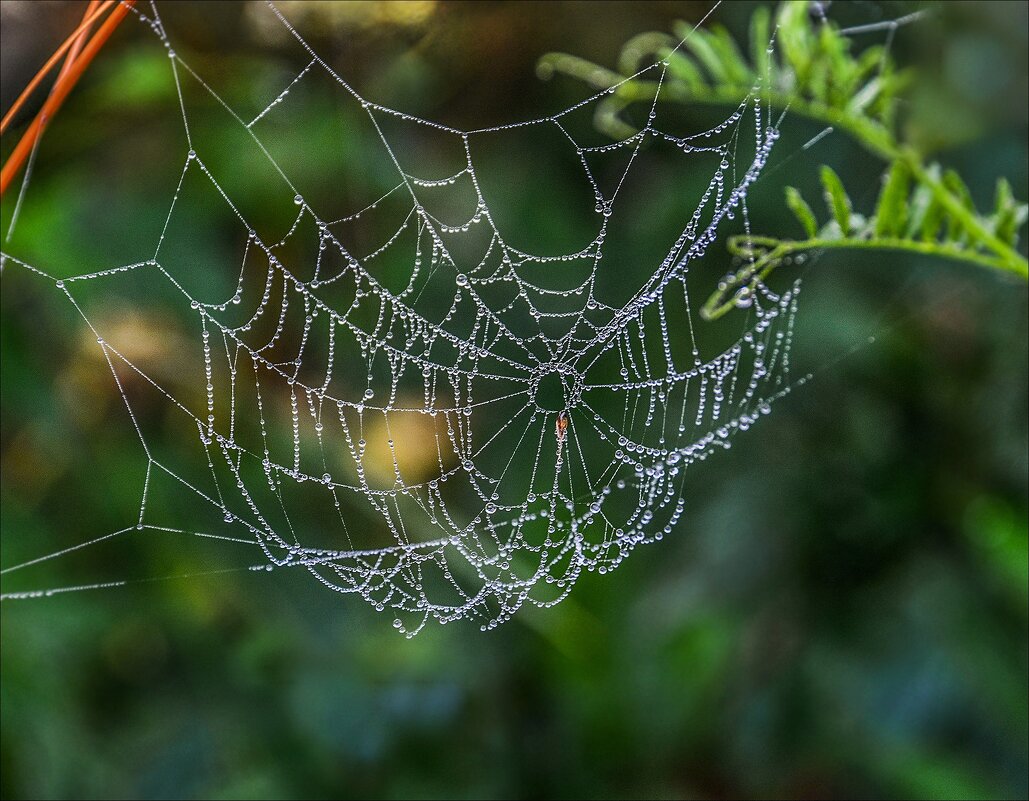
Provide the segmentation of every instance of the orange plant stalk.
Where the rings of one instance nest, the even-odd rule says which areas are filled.
[[[90,8],[88,8],[83,20],[79,25],[54,52],[21,93],[0,122],[0,135],[4,132],[16,114],[61,57],[69,48],[73,48],[76,55],[81,46],[83,36],[97,19],[113,4],[115,0],[107,0],[99,4],[99,8],[94,8],[96,0],[91,0]],[[67,70],[67,61],[66,67],[62,70],[62,74]]]
[[[58,85],[71,68],[89,37],[89,30],[92,26],[94,12],[100,4],[100,0],[90,0],[77,31],[81,30],[65,57],[64,62],[54,85]],[[35,78],[19,97],[5,118],[6,123],[16,111],[18,107],[30,94],[34,89],[37,82],[44,74],[43,70],[49,70],[50,66],[45,66],[37,74]],[[45,128],[45,123],[39,129],[32,147],[34,153],[41,141]],[[61,47],[48,59],[48,65],[52,64],[53,60],[59,56]],[[31,169],[33,155],[30,153],[28,169]],[[23,192],[28,178],[27,172],[22,185]],[[105,4],[109,8],[112,0]],[[72,41],[70,36],[68,42]]]
[[[129,11],[135,0],[124,0],[109,15],[72,64],[62,71],[49,96],[35,118],[26,130],[0,171],[0,196],[4,193],[17,173],[28,157],[47,122],[53,117],[93,59]],[[85,23],[79,27],[85,29]],[[50,60],[56,63],[56,57]]]
[[[81,52],[82,48],[88,40],[89,36],[89,30],[92,26],[91,18],[93,14],[100,5],[100,0],[89,0],[82,22],[79,27],[86,26],[75,40],[66,57],[55,83],[59,83],[71,68]]]

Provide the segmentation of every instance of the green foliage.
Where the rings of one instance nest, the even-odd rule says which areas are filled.
[[[821,176],[826,202],[833,215],[842,236],[847,236],[851,230],[851,202],[839,177],[831,167],[823,165],[821,172]]]
[[[994,209],[985,214],[976,211],[965,183],[952,171],[943,172],[935,164],[926,170],[926,179],[912,190],[909,163],[901,159],[887,167],[874,214],[867,219],[851,213],[850,199],[839,177],[829,166],[822,166],[821,178],[828,219],[820,228],[811,208],[796,187],[785,187],[786,204],[799,222],[807,238],[797,240],[745,235],[731,237],[729,250],[746,261],[746,265],[726,280],[701,308],[705,319],[716,319],[734,307],[738,297],[748,306],[755,288],[779,266],[790,261],[798,253],[830,249],[873,249],[903,251],[967,262],[1001,270],[1006,269],[991,247],[991,240],[1004,236],[1007,245],[1017,247],[1017,230],[1029,217],[1029,205],[1015,201],[1005,178],[998,181]],[[932,193],[936,186],[960,199],[959,206],[947,205]]]
[[[796,189],[786,188],[786,205],[800,223],[807,238],[799,240],[767,236],[730,239],[730,251],[748,259],[743,269],[725,279],[703,308],[706,317],[717,317],[732,308],[736,291],[749,298],[750,290],[780,264],[799,252],[828,248],[897,249],[944,257],[1029,278],[1028,262],[1017,250],[1018,234],[1028,217],[1026,204],[1016,200],[1006,179],[998,180],[994,208],[990,214],[978,213],[965,181],[956,172],[925,164],[925,156],[903,137],[896,115],[899,97],[915,76],[911,70],[897,70],[884,47],[876,45],[853,54],[851,42],[832,21],[813,13],[807,0],[786,0],[776,10],[774,34],[770,9],[760,6],[751,16],[747,56],[722,26],[695,29],[681,22],[672,35],[648,32],[633,38],[623,48],[617,73],[567,54],[547,54],[538,65],[543,76],[558,72],[576,77],[598,88],[618,87],[597,109],[596,126],[618,139],[637,132],[621,115],[634,102],[650,102],[659,88],[655,80],[647,79],[639,71],[659,59],[668,69],[660,88],[659,101],[681,103],[738,104],[750,99],[830,126],[851,136],[857,144],[888,163],[875,212],[867,221],[855,213],[842,181],[831,167],[821,166],[821,180],[832,222],[819,230],[812,210]]]
[[[797,218],[808,237],[814,237],[817,230],[817,224],[816,219],[810,207],[797,189],[791,186],[786,186],[786,199],[787,205]]]
[[[895,99],[913,78],[911,71],[897,71],[881,46],[873,46],[853,56],[850,41],[830,23],[813,23],[806,3],[795,0],[781,4],[775,18],[776,30],[773,38],[771,11],[761,6],[752,13],[747,56],[722,25],[696,29],[685,23],[675,25],[674,36],[658,32],[642,33],[624,44],[616,72],[563,52],[546,54],[539,62],[539,73],[546,78],[556,72],[576,77],[599,89],[619,88],[596,109],[596,125],[616,139],[634,134],[636,130],[619,115],[631,103],[651,100],[658,86],[655,79],[637,74],[657,61],[667,63],[667,75],[661,87],[660,100],[681,103],[737,104],[752,96],[767,103],[846,130],[861,138],[887,159],[897,154],[895,127]]]
[[[1000,240],[1013,247],[1017,244],[1018,232],[1029,218],[1029,205],[1015,201],[1009,182],[1004,178],[1000,178],[997,183],[995,199],[995,213],[991,222],[994,233]]]
[[[882,190],[878,201],[874,232],[876,237],[881,238],[896,236],[905,230],[907,215],[907,199],[910,187],[910,173],[905,163],[900,161],[894,163],[884,177]]]

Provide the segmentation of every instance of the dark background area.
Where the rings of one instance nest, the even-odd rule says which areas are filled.
[[[837,254],[806,265],[794,360],[815,375],[725,453],[689,470],[686,515],[673,535],[636,553],[611,576],[587,575],[563,604],[545,611],[527,609],[488,635],[473,625],[432,626],[408,641],[358,599],[339,596],[293,572],[197,574],[232,564],[200,543],[171,536],[112,543],[71,568],[60,560],[3,579],[4,592],[110,578],[191,574],[186,578],[2,604],[0,791],[5,798],[112,797],[1025,797],[1029,792],[1027,506],[1027,286],[972,267],[904,257]],[[546,115],[585,95],[573,80],[536,78],[536,59],[554,49],[611,65],[632,35],[704,16],[705,2],[371,3],[282,5],[320,55],[375,101],[466,128]],[[80,319],[44,283],[7,264],[1,301],[0,512],[2,567],[122,528],[137,514],[145,463],[105,364]],[[121,263],[159,230],[182,163],[181,123],[163,52],[149,31],[131,18],[107,45],[46,134],[8,252],[73,272]],[[959,170],[985,209],[998,176],[1007,176],[1021,199],[1027,198],[1026,3],[837,3],[827,13],[845,26],[887,20],[924,7],[929,16],[896,31],[892,56],[918,71],[902,112],[915,140],[934,144],[940,161]],[[303,54],[265,23],[264,4],[179,3],[166,14],[177,49],[236,102],[258,108],[305,65]],[[755,231],[777,232],[793,224],[783,210],[782,185],[790,183],[816,198],[819,164],[831,163],[851,189],[858,211],[870,212],[883,167],[838,133],[802,150],[820,126],[791,118],[749,203]],[[81,16],[82,3],[2,2],[2,100],[4,109]],[[156,302],[126,307],[120,318],[142,361],[173,361],[177,320]],[[330,170],[340,155],[315,135],[333,104],[317,96],[294,113],[295,130],[311,134],[298,160],[307,176]],[[755,4],[725,2],[711,18],[742,36]],[[198,525],[189,497],[158,500],[169,525]],[[710,285],[726,270],[721,240],[704,261]],[[528,233],[541,213],[560,226],[562,210],[536,205],[520,223]],[[2,200],[5,232],[17,197],[14,188]],[[855,37],[856,48],[885,40],[881,31]],[[543,157],[527,150],[510,155],[515,165]]]

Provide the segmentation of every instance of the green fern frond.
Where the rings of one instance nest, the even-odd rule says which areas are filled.
[[[674,36],[652,32],[633,37],[623,48],[616,72],[571,55],[553,52],[542,57],[537,70],[543,78],[559,72],[580,79],[598,89],[619,88],[599,104],[595,118],[599,128],[618,140],[637,132],[622,116],[623,109],[635,102],[651,102],[657,89],[656,77],[639,75],[639,71],[659,61],[667,65],[660,100],[680,103],[737,104],[750,97],[850,132],[880,155],[891,160],[899,153],[893,118],[894,100],[910,80],[910,72],[897,70],[881,48],[872,47],[857,55],[851,54],[851,42],[832,22],[814,22],[804,0],[791,0],[781,5],[776,17],[776,35],[772,39],[772,21],[768,8],[758,8],[752,16],[748,47],[741,49],[726,29],[717,25],[705,30],[681,23],[674,26]]]
[[[729,252],[745,260],[745,266],[723,281],[701,310],[704,319],[716,319],[736,306],[736,298],[745,298],[748,306],[755,290],[777,268],[800,253],[836,249],[904,251],[950,259],[1014,273],[1024,278],[1029,277],[1025,264],[1007,261],[994,245],[997,238],[1013,249],[1018,243],[1018,233],[1029,218],[1029,205],[1016,201],[1005,178],[998,181],[994,208],[987,215],[976,210],[964,182],[954,172],[942,172],[936,164],[925,171],[934,183],[918,183],[912,190],[910,165],[900,159],[890,165],[883,176],[883,186],[873,215],[867,219],[853,213],[843,184],[831,168],[823,167],[822,180],[828,216],[820,228],[813,211],[798,190],[786,186],[786,204],[801,224],[807,238],[795,240],[764,236],[736,236],[729,239]],[[941,202],[933,190],[936,185],[960,200],[957,206]]]
[[[646,32],[624,45],[617,73],[572,55],[551,53],[541,59],[538,70],[544,78],[557,72],[578,78],[598,89],[614,89],[597,107],[595,126],[619,140],[638,133],[622,113],[634,103],[652,103],[659,85],[653,70],[645,69],[659,62],[666,67],[658,98],[663,103],[738,105],[749,98],[850,134],[854,141],[888,163],[875,213],[867,220],[854,212],[842,182],[830,166],[821,167],[821,181],[831,218],[820,229],[811,208],[796,189],[786,188],[786,205],[799,221],[807,238],[794,240],[771,237],[734,237],[729,249],[748,260],[747,267],[725,281],[704,307],[705,316],[717,317],[733,307],[733,293],[742,289],[748,298],[756,284],[796,252],[829,248],[894,249],[940,256],[994,268],[1024,278],[1029,274],[1026,258],[1017,251],[1018,234],[1029,216],[1026,205],[1016,200],[1007,181],[998,181],[993,212],[978,213],[966,184],[956,172],[925,164],[923,156],[901,137],[896,120],[898,101],[914,77],[914,71],[897,69],[882,46],[872,46],[854,54],[851,41],[832,21],[812,16],[808,0],[788,0],[779,5],[774,18],[766,7],[757,8],[752,15],[747,46],[740,49],[723,27],[696,28],[680,22],[671,35]]]

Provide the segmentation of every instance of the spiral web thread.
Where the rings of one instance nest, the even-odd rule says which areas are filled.
[[[637,545],[663,539],[683,516],[686,468],[729,445],[790,389],[789,358],[798,286],[778,295],[766,288],[737,302],[749,308],[747,329],[725,347],[704,358],[695,340],[688,283],[691,266],[708,249],[723,221],[746,213],[746,197],[779,133],[765,108],[750,98],[712,129],[675,136],[662,128],[656,92],[637,134],[619,142],[585,146],[571,132],[574,116],[592,110],[604,91],[554,116],[465,132],[390,109],[362,98],[315,53],[277,7],[267,10],[311,60],[249,123],[174,51],[156,6],[136,12],[167,48],[185,131],[182,174],[152,258],[62,280],[5,252],[3,260],[51,281],[93,330],[147,459],[138,521],[122,530],[2,570],[5,574],[137,531],[178,531],[148,518],[148,492],[158,477],[168,478],[220,513],[227,531],[203,535],[263,551],[264,561],[250,569],[301,568],[338,593],[357,593],[380,611],[391,610],[396,628],[411,637],[430,620],[474,619],[484,630],[505,621],[525,603],[547,607],[564,599],[584,571],[612,571]],[[507,241],[474,157],[482,140],[523,129],[552,131],[577,162],[595,200],[593,239],[561,253],[534,254]],[[315,78],[325,79],[375,134],[393,186],[364,207],[332,218],[310,203],[262,141],[261,127],[287,112],[291,96]],[[629,264],[603,259],[625,186],[646,152],[671,149],[683,174],[706,169],[709,183],[692,199],[658,260]],[[87,305],[87,288],[141,280],[192,320],[194,365],[185,375],[154,377],[125,355]],[[280,239],[247,218],[242,199],[207,161],[186,101],[193,88],[226,110],[261,162],[277,171],[297,216]],[[191,287],[189,270],[164,257],[177,232],[177,211],[191,194],[206,192],[227,205],[245,243],[236,257],[240,276],[234,292],[211,299]],[[202,470],[191,474],[156,453],[138,410],[140,387],[154,394],[192,429]],[[432,175],[413,173],[406,145],[414,136],[459,153],[456,171]],[[113,582],[4,593],[5,600],[125,584]],[[374,247],[354,245],[361,227],[392,231]],[[658,93],[667,65],[660,61],[638,72],[657,76]],[[601,180],[605,158],[617,161],[616,180]],[[605,270],[626,274],[632,285],[605,283]]]

